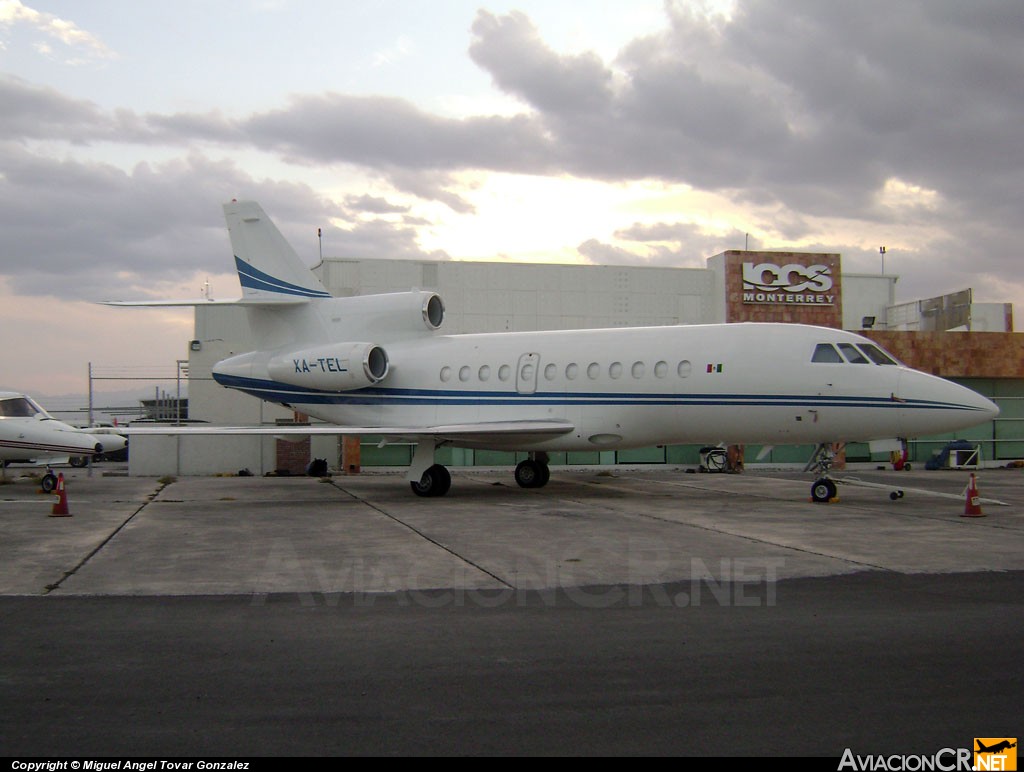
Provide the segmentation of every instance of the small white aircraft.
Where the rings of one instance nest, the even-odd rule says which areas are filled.
[[[100,436],[56,420],[32,399],[24,394],[13,392],[0,392],[0,459],[6,467],[7,462],[45,462],[49,464],[65,462],[72,458],[93,456],[103,452],[114,452],[125,447],[128,440],[122,434],[104,433]],[[49,469],[40,482],[46,492],[52,491],[58,480]]]
[[[296,428],[303,433],[371,435],[417,443],[407,479],[417,496],[441,496],[450,489],[450,473],[433,459],[439,445],[529,452],[515,470],[516,483],[528,489],[548,482],[547,453],[709,442],[709,437],[728,444],[817,444],[815,464],[822,475],[811,488],[814,500],[833,499],[837,486],[828,476],[831,443],[879,440],[948,432],[990,420],[998,414],[997,405],[967,388],[904,366],[865,337],[835,329],[792,324],[732,324],[447,335],[441,333],[445,305],[436,293],[420,291],[333,298],[289,245],[257,203],[231,201],[224,209],[243,296],[238,300],[107,302],[111,305],[204,305],[211,302],[235,303],[246,308],[259,349],[217,362],[212,375],[220,384],[302,412],[331,425]],[[281,427],[191,427],[130,428],[128,433],[281,433]]]

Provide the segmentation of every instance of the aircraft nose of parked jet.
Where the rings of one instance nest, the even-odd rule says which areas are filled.
[[[1000,408],[992,401],[978,394],[979,409],[985,414],[986,420],[994,420],[1000,415]]]
[[[1000,409],[995,403],[970,388],[938,377],[915,371],[904,371],[900,381],[901,420],[905,436],[914,436],[918,433],[933,434],[963,429],[993,420],[999,415]]]
[[[1000,413],[1000,408],[992,401],[968,387],[950,383],[956,390],[956,396],[951,398],[950,402],[959,403],[968,411],[973,413],[976,417],[975,424],[996,419]]]

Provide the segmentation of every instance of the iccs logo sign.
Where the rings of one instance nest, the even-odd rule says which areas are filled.
[[[828,294],[833,288],[833,279],[830,266],[819,264],[808,266],[793,263],[782,266],[772,263],[758,263],[744,262],[742,266],[743,290],[743,299],[745,303],[820,304],[830,305],[834,303],[835,294]]]

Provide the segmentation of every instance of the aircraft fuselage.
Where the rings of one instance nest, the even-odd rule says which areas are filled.
[[[391,368],[380,382],[362,388],[331,390],[331,371],[354,366],[336,357],[315,356],[318,350],[329,351],[334,344],[288,346],[225,360],[213,369],[217,382],[294,408],[326,422],[342,425],[390,426],[562,419],[574,428],[561,436],[489,438],[486,442],[452,441],[459,446],[557,451],[708,442],[790,444],[853,441],[951,431],[978,423],[995,414],[993,404],[969,389],[898,364],[855,363],[837,356],[838,361],[813,361],[820,345],[874,346],[865,337],[839,330],[790,324],[731,324],[640,328],[421,336],[382,343]],[[288,383],[271,377],[267,364],[273,360],[286,362]]]

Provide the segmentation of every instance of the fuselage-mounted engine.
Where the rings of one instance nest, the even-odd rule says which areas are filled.
[[[388,376],[389,362],[386,351],[378,345],[371,343],[340,343],[322,345],[281,353],[274,356],[267,363],[268,374],[272,380],[291,385],[329,391],[347,391],[364,388],[378,384]]]

